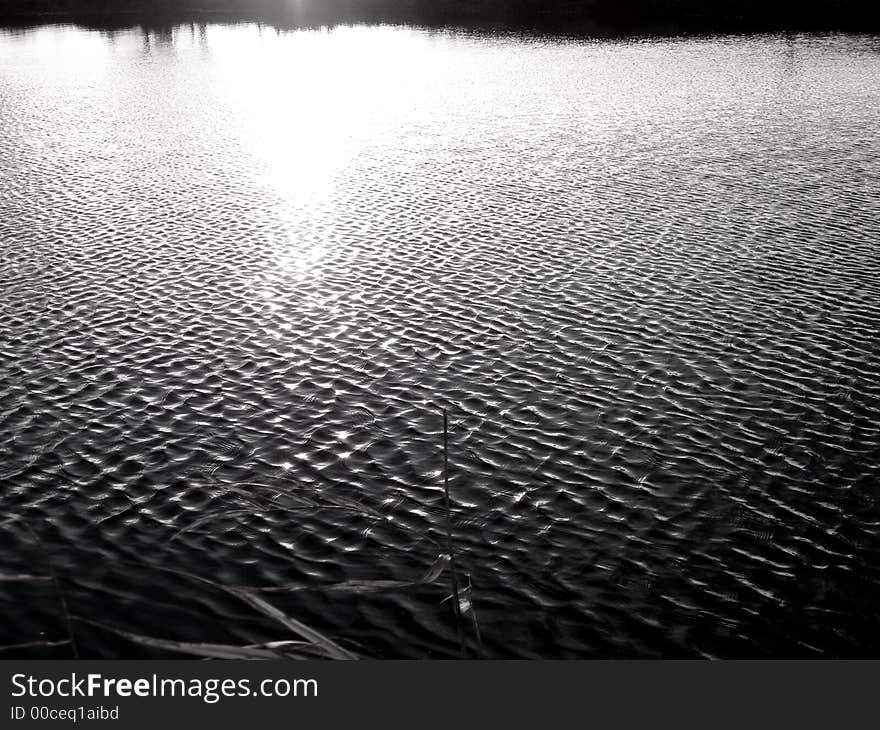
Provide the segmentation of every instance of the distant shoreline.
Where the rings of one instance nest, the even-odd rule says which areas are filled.
[[[74,23],[95,27],[120,28],[141,25],[169,25],[192,22],[262,22],[279,27],[309,27],[359,23],[394,23],[433,26],[497,26],[612,35],[639,33],[773,32],[880,32],[880,1],[861,0],[641,0],[129,0],[6,0],[0,8],[0,25],[28,26],[49,23]]]

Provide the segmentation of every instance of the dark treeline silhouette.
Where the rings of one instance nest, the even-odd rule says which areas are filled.
[[[880,0],[0,0],[0,22],[37,22],[59,20],[116,24],[197,20],[220,18],[261,20],[281,25],[321,25],[351,22],[402,22],[429,25],[458,25],[480,23],[523,26],[621,30],[646,29],[677,30],[838,30],[873,31],[880,28]]]

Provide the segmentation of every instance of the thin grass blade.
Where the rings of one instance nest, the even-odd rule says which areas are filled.
[[[134,643],[152,648],[206,658],[225,659],[237,659],[264,660],[284,658],[307,658],[304,656],[298,657],[294,654],[271,649],[254,646],[240,646],[205,643],[180,642],[149,637],[129,632],[97,622],[79,617],[73,617],[76,621],[97,627],[124,638]]]

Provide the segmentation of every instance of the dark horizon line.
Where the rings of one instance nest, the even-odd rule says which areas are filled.
[[[831,32],[835,31],[880,32],[880,1],[862,0],[185,0],[5,0],[0,11],[0,24],[24,26],[68,22],[99,28],[122,28],[143,25],[166,26],[186,22],[237,21],[263,22],[281,28],[314,27],[356,23],[397,23],[430,26],[472,26],[489,25],[516,28],[537,28],[608,35],[632,32]]]

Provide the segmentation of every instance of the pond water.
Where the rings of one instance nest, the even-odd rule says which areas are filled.
[[[241,602],[180,572],[228,585],[302,587],[265,598],[353,650],[375,657],[449,657],[459,653],[447,581],[373,594],[327,591],[340,581],[417,580],[445,549],[442,408],[449,413],[449,480],[456,559],[478,620],[485,657],[532,657],[877,655],[880,645],[880,38],[869,36],[756,36],[609,40],[375,26],[280,32],[259,25],[215,25],[103,32],[64,25],[0,33],[0,515],[0,573],[45,573],[48,554],[73,615],[160,639],[248,644],[290,637]],[[0,582],[0,645],[66,636],[50,582]],[[73,621],[82,656],[140,656],[148,651],[98,626]]]

